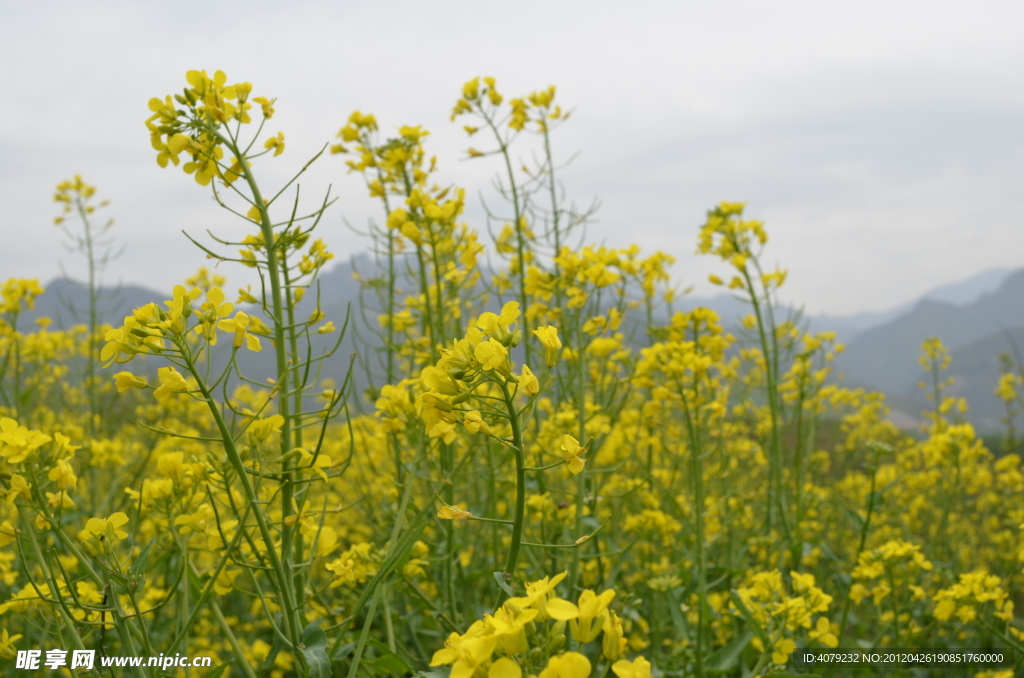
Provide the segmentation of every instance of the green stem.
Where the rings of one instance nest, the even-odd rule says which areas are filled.
[[[586,374],[585,341],[582,336],[578,336],[576,341],[578,349],[574,354],[574,366],[577,372],[575,402],[577,412],[578,426],[577,434],[579,441],[583,442],[586,438]],[[586,492],[586,480],[589,468],[586,465],[576,477],[576,495],[575,500],[574,535],[579,535],[582,530],[584,496]],[[573,554],[568,577],[570,595],[575,597],[579,581],[580,551],[576,550]],[[592,454],[587,461],[592,461]]]
[[[757,292],[746,266],[740,270],[745,280],[755,314],[766,373],[766,390],[771,420],[771,465],[769,477],[768,500],[766,527],[766,537],[770,538],[775,526],[775,504],[778,503],[778,518],[786,532],[788,531],[782,498],[782,463],[781,440],[779,430],[779,412],[777,386],[777,352],[774,348],[774,339],[770,347],[766,331],[766,321],[759,302]],[[774,333],[776,329],[773,324],[769,329]]]
[[[523,335],[529,337],[530,331],[529,322],[525,314],[528,307],[525,278],[526,268],[525,256],[526,248],[526,240],[522,222],[523,213],[508,146],[491,117],[485,113],[481,107],[480,112],[499,144],[501,153],[504,160],[510,187],[514,212],[517,254],[519,267],[518,275],[519,281],[519,298],[520,308],[522,313]],[[531,347],[529,342],[524,342],[525,362],[528,366],[531,362]]]
[[[295,605],[291,578],[281,556],[274,547],[274,539],[268,521],[234,443],[233,438],[220,411],[194,365],[190,360],[187,364],[190,371],[195,378],[221,434],[225,452],[242,485],[248,503],[251,507],[255,518],[277,581],[279,594],[285,614],[287,636],[295,649],[299,648],[299,616]],[[304,655],[300,652],[295,652],[301,663],[305,663]],[[239,525],[238,529],[243,530],[245,526]]]
[[[871,480],[866,517],[861,527],[860,537],[857,552],[854,561],[855,566],[859,561],[859,559],[865,547],[875,503],[875,494],[877,473],[877,469],[874,469],[871,476]],[[840,623],[840,631],[838,637],[841,645],[845,636],[851,601],[849,588],[848,588]]]
[[[514,576],[522,541],[525,518],[526,488],[524,450],[524,445],[520,419],[506,382],[498,381],[503,394],[507,410],[509,412],[513,438],[512,448],[515,456],[516,470],[516,500],[513,520],[514,520],[512,536],[506,560],[504,571],[510,575]],[[495,605],[495,609],[501,606],[508,597],[505,591],[501,590]]]

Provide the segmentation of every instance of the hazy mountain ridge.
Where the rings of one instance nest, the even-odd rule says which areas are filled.
[[[935,288],[916,302],[884,311],[865,312],[844,316],[824,314],[802,318],[810,331],[833,330],[847,347],[835,363],[849,385],[860,385],[885,392],[905,422],[931,406],[916,384],[926,375],[919,362],[923,340],[937,335],[952,353],[953,361],[949,374],[957,379],[949,394],[966,397],[971,407],[968,419],[984,429],[998,428],[1006,407],[992,394],[999,376],[999,353],[1012,352],[1014,343],[1024,349],[1024,269],[1014,271],[1004,268],[987,271],[962,281]],[[322,274],[319,282],[321,310],[340,329],[351,308],[351,328],[335,354],[320,364],[320,376],[341,381],[356,350],[356,332],[363,343],[380,344],[371,332],[378,327],[375,295],[355,278],[372,278],[378,269],[369,255],[362,254],[340,263]],[[34,310],[23,313],[18,326],[27,331],[39,316],[53,317],[55,328],[84,323],[88,313],[87,292],[79,283],[58,279],[46,285],[47,293],[38,299]],[[135,285],[101,291],[99,322],[119,325],[134,308],[150,302],[161,302],[170,295]],[[684,311],[703,305],[716,311],[729,329],[750,311],[747,304],[729,294],[708,297],[682,297],[675,306]],[[242,351],[239,364],[252,378],[265,379],[263,361]],[[312,355],[319,355],[338,340],[338,334],[312,335]],[[307,317],[317,303],[315,286],[299,307],[297,317]],[[780,320],[797,313],[793,308],[782,307],[776,317]],[[364,351],[358,358],[372,365],[373,355]],[[357,381],[359,390],[368,382],[362,375]],[[399,283],[413,290],[412,280]]]
[[[982,428],[998,427],[1004,408],[993,392],[999,377],[999,354],[1012,352],[1013,341],[1023,346],[1020,327],[1024,322],[1024,268],[1010,273],[996,290],[983,294],[972,302],[960,305],[924,298],[905,313],[885,323],[869,329],[854,338],[837,360],[837,366],[850,380],[882,391],[913,408],[908,414],[916,416],[930,405],[916,384],[927,376],[919,361],[922,343],[929,337],[939,337],[954,358],[948,374],[957,380],[950,394],[966,396],[971,409],[966,418]]]

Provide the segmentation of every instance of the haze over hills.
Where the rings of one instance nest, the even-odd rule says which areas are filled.
[[[919,362],[922,341],[930,337],[940,337],[953,358],[948,374],[956,379],[949,395],[965,397],[970,407],[966,418],[982,430],[999,429],[1006,406],[992,393],[1000,376],[999,356],[1004,353],[1015,354],[1018,361],[1023,357],[1017,349],[1024,347],[1024,268],[988,277],[987,284],[1000,280],[999,286],[965,303],[957,304],[925,297],[899,316],[862,332],[850,341],[845,352],[837,360],[837,365],[850,380],[888,393],[892,404],[912,416],[919,416],[920,411],[932,407],[917,384],[926,376]],[[965,299],[950,287],[947,298]],[[977,279],[972,279],[971,284],[977,285]]]
[[[1006,407],[992,394],[999,377],[999,355],[1024,346],[1024,269],[998,268],[933,289],[916,302],[891,309],[840,316],[824,314],[803,318],[811,331],[834,330],[846,349],[835,362],[846,383],[884,392],[902,422],[910,422],[931,406],[917,385],[925,374],[918,361],[924,339],[937,335],[954,356],[949,374],[957,379],[950,395],[965,396],[971,408],[966,418],[985,430],[998,429]],[[374,262],[365,253],[335,266],[320,277],[321,308],[340,328],[350,307],[362,342],[373,337],[366,329],[375,328],[378,311],[372,308],[373,296],[362,291],[354,272],[370,278],[374,270]],[[37,300],[36,310],[23,314],[18,326],[27,331],[37,317],[52,317],[57,328],[82,322],[87,317],[87,293],[80,284],[57,279],[46,286],[48,292]],[[128,284],[116,290],[103,290],[99,322],[119,324],[134,307],[167,298],[168,294]],[[682,297],[676,306],[684,311],[704,305],[718,312],[728,329],[749,312],[747,304],[727,294],[710,297]],[[335,355],[323,362],[321,376],[342,379],[356,350],[355,332],[349,332]],[[320,352],[337,341],[337,335],[314,335],[314,353]],[[315,294],[309,294],[300,309],[300,317],[313,311]],[[255,367],[261,363],[243,355],[243,361],[256,371],[253,378],[267,378]],[[372,367],[372,356],[363,350],[359,360],[369,359]],[[793,313],[793,309],[783,308],[780,317]],[[365,378],[358,379],[360,388],[365,385]],[[360,298],[371,305],[360,307]]]

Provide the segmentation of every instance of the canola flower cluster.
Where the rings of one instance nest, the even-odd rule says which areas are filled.
[[[381,223],[369,229],[374,267],[360,272],[361,312],[326,318],[316,284],[334,254],[313,234],[331,200],[303,213],[299,198],[283,209],[284,188],[264,196],[254,158],[282,153],[285,136],[262,137],[276,103],[218,72],[188,71],[183,93],[150,100],[147,127],[160,167],[183,165],[250,234],[200,245],[207,257],[255,271],[263,284],[228,296],[225,276],[205,270],[107,327],[95,318],[62,331],[25,321],[44,289],[34,280],[9,279],[0,290],[0,662],[25,649],[56,644],[127,654],[210,654],[217,676],[446,675],[455,678],[570,678],[786,674],[799,647],[1010,647],[1024,655],[1024,624],[1016,616],[1024,557],[1024,470],[1018,453],[992,451],[962,416],[965,407],[944,375],[951,358],[937,339],[923,345],[922,366],[932,405],[920,436],[896,430],[880,395],[845,386],[831,367],[842,347],[831,332],[811,334],[781,313],[776,296],[788,274],[761,268],[768,231],[737,202],[711,208],[697,236],[697,252],[718,259],[727,271],[710,277],[747,301],[750,313],[735,326],[706,308],[678,311],[670,254],[578,243],[588,217],[563,198],[553,134],[568,118],[551,87],[515,99],[501,94],[493,77],[466,82],[452,112],[475,143],[465,157],[498,168],[491,237],[464,222],[466,193],[444,184],[424,128],[404,125],[387,137],[372,113],[351,113],[331,148],[381,205]],[[78,177],[57,186],[58,226],[88,238],[96,189]],[[994,388],[1012,414],[1019,411],[1021,371],[1011,362]],[[328,365],[347,367],[343,379],[326,379]],[[531,166],[516,159],[533,149]]]

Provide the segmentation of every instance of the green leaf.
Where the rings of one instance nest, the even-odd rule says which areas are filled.
[[[669,599],[669,611],[672,618],[673,624],[678,632],[685,637],[689,637],[690,633],[690,627],[681,609],[679,597],[673,589],[665,592]]]
[[[129,571],[132,575],[141,575],[148,570],[147,564],[150,551],[156,539],[153,539],[142,549],[139,555],[135,560]]]
[[[755,632],[763,644],[766,649],[772,645],[767,635],[745,604],[739,594],[735,589],[731,589],[729,593],[731,599],[733,603],[740,611],[753,631]]]
[[[405,654],[399,649],[392,651],[386,644],[375,638],[369,638],[366,644],[369,647],[375,648],[379,654],[378,658],[369,663],[372,665],[381,659],[393,657],[397,662],[403,665],[394,673],[404,674],[412,671],[415,661],[409,655]],[[386,664],[395,665],[389,658]]]
[[[312,622],[303,631],[301,637],[302,652],[310,669],[309,678],[331,678],[331,665],[326,651],[327,645],[327,639],[324,632],[317,622]]]
[[[219,666],[215,669],[208,673],[204,675],[204,678],[218,678],[226,672],[230,668],[231,664],[229,663],[227,664],[223,664]]]
[[[260,670],[267,673],[273,666],[279,653],[284,649],[285,641],[277,634],[273,634],[274,641],[270,651],[263,663]],[[283,617],[281,613],[274,614],[274,621],[278,628],[282,625]]]
[[[369,661],[364,660],[361,664],[375,673],[385,676],[391,676],[406,675],[413,669],[408,663],[396,654],[388,652],[388,653]]]
[[[750,642],[754,635],[752,631],[747,631],[735,638],[708,658],[708,665],[716,670],[726,671],[730,670],[736,666],[739,658]]]
[[[510,597],[516,596],[513,590],[506,581],[504,571],[498,571],[493,573],[494,579],[502,590]]]
[[[856,524],[858,529],[862,529],[866,521],[864,517],[860,515],[858,511],[850,507],[846,506],[844,508],[847,514]]]

